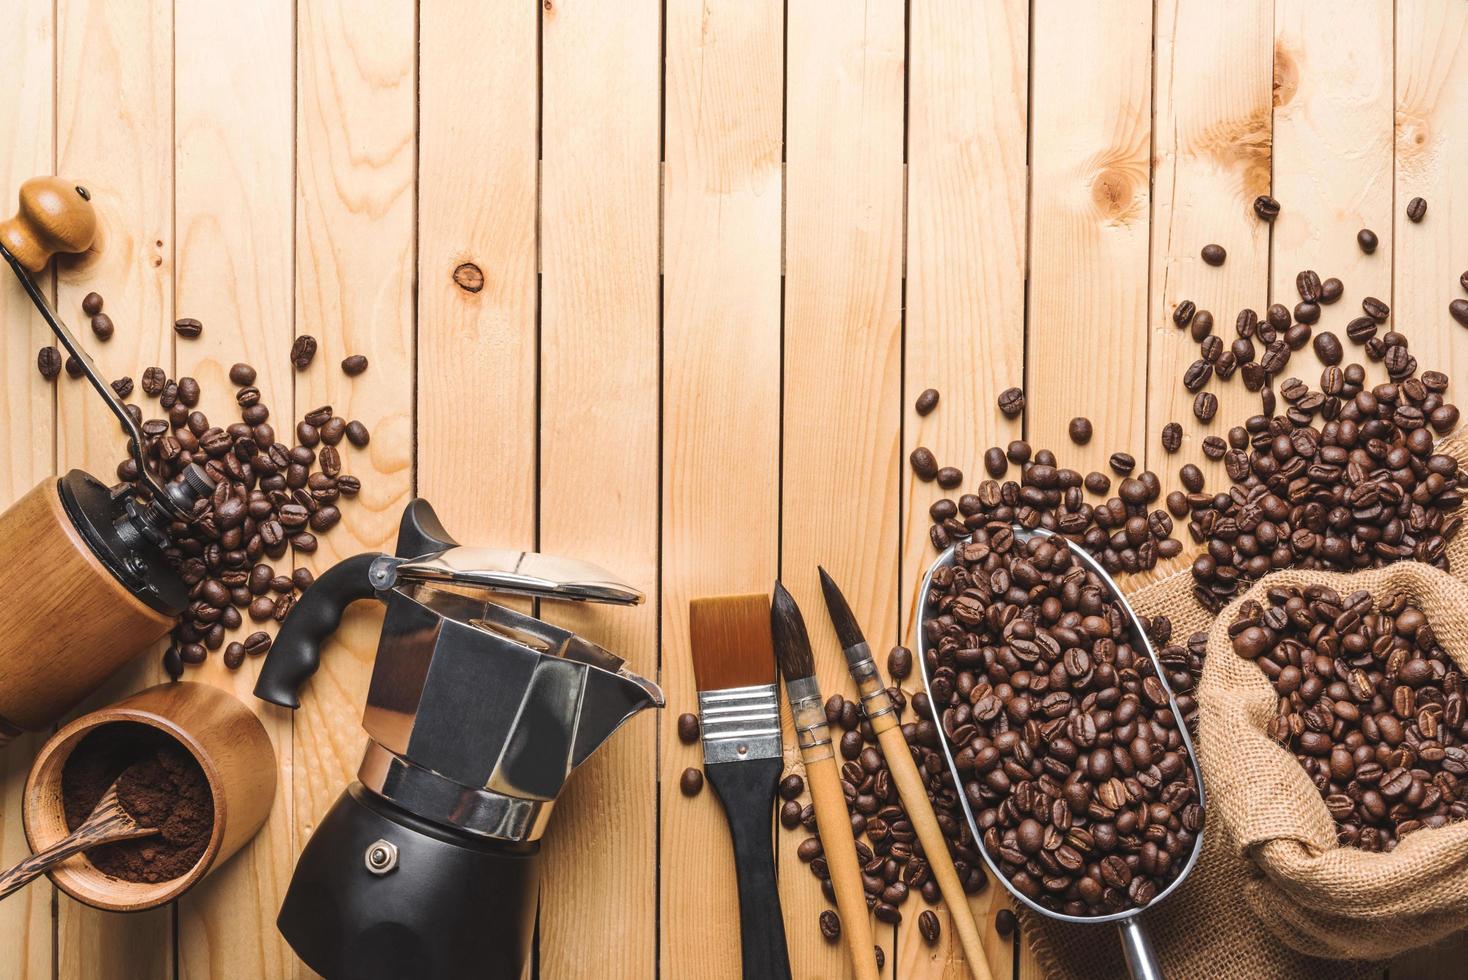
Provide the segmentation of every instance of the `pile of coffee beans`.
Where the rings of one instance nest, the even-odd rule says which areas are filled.
[[[1443,651],[1424,612],[1405,594],[1386,595],[1379,602],[1363,590],[1344,597],[1326,586],[1278,587],[1269,590],[1265,603],[1243,602],[1229,629],[1235,653],[1257,664],[1278,693],[1277,713],[1267,726],[1270,736],[1292,751],[1315,785],[1335,821],[1340,843],[1373,851],[1390,851],[1404,834],[1423,827],[1437,827],[1468,816],[1468,727],[1462,669]]]
[[[1408,559],[1445,567],[1445,546],[1461,526],[1462,487],[1467,479],[1453,457],[1434,452],[1434,432],[1448,432],[1457,422],[1458,409],[1442,400],[1448,377],[1434,371],[1366,388],[1358,365],[1325,368],[1319,392],[1292,378],[1279,387],[1289,409],[1280,416],[1255,415],[1233,432],[1223,460],[1232,486],[1226,493],[1209,494],[1183,474],[1191,494],[1174,494],[1168,505],[1179,518],[1186,516],[1192,538],[1208,547],[1194,562],[1195,596],[1206,609],[1215,612],[1247,581],[1284,566],[1347,571]]]
[[[340,501],[358,494],[361,481],[343,472],[340,442],[365,447],[370,436],[360,422],[346,422],[325,405],[312,411],[295,427],[295,444],[279,440],[255,382],[256,370],[247,364],[235,364],[228,373],[236,388],[239,421],[220,428],[198,409],[201,386],[192,378],[170,379],[162,368],[150,367],[140,376],[143,395],[156,399],[163,417],[144,419],[140,406],[128,405],[145,436],[144,455],[164,481],[178,480],[189,463],[200,463],[216,484],[212,497],[198,501],[192,522],[175,521],[169,528],[171,545],[163,553],[189,588],[190,602],[174,631],[163,661],[169,676],[180,677],[185,664],[199,664],[248,618],[255,623],[284,620],[300,592],[312,583],[312,573],[304,567],[281,573],[269,562],[283,560],[290,549],[309,555],[317,549],[317,535],[327,532],[341,520]],[[259,631],[224,648],[223,660],[233,670],[248,656],[263,654],[271,644],[269,634]],[[138,483],[137,465],[130,457],[118,465],[117,476],[123,482]]]
[[[839,775],[855,837],[867,903],[878,922],[897,924],[903,920],[902,906],[916,893],[929,905],[939,904],[942,895],[861,703],[833,693],[825,704],[826,716],[843,762]],[[982,890],[988,882],[942,758],[925,693],[909,696],[897,686],[887,689],[945,836],[961,883],[969,894]],[[813,805],[799,802],[804,786],[799,776],[790,776],[782,783],[780,821],[788,830],[803,827],[813,835],[818,831]],[[796,852],[821,882],[824,895],[832,902],[835,898],[819,836],[809,836],[797,845]],[[910,675],[912,659],[906,648],[896,648],[888,658],[894,681]],[[918,720],[902,720],[911,709]]]
[[[983,457],[988,477],[974,492],[961,495],[957,500],[944,497],[930,505],[930,541],[937,551],[967,537],[974,529],[995,522],[1015,523],[1031,529],[1040,528],[1060,534],[1092,553],[1109,572],[1134,572],[1153,568],[1159,560],[1174,557],[1182,551],[1182,543],[1173,537],[1174,521],[1165,510],[1150,507],[1160,499],[1161,482],[1150,470],[1133,477],[1134,458],[1122,452],[1111,455],[1110,468],[1121,478],[1116,495],[1096,504],[1086,498],[1086,491],[1099,496],[1111,492],[1112,479],[1099,471],[1083,476],[1076,470],[1060,467],[1054,454],[1048,450],[1034,451],[1028,441],[1016,440],[1005,449],[991,447]],[[1002,480],[1011,464],[1022,468],[1018,479]]]
[[[1047,908],[1073,915],[1099,915],[1147,905],[1175,879],[1187,861],[1205,819],[1194,774],[1167,691],[1142,649],[1133,646],[1122,605],[1063,542],[1037,536],[1020,542],[1007,523],[987,523],[955,551],[954,562],[935,571],[922,611],[934,712],[953,749],[963,788],[982,834],[982,845],[1018,891]],[[1178,708],[1189,712],[1192,698],[1184,694]]]

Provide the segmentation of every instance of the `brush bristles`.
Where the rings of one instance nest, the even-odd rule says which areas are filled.
[[[693,599],[689,606],[691,652],[697,686],[700,692],[774,683],[776,671],[770,629],[770,607],[768,598],[761,593]]]
[[[853,613],[842,592],[824,568],[818,567],[823,591],[831,621],[843,648],[849,648],[865,642],[864,637]]]
[[[787,681],[810,677],[815,673],[813,655],[802,613],[794,599],[781,583],[775,582],[770,612],[771,627],[775,645],[775,650],[781,673]]]

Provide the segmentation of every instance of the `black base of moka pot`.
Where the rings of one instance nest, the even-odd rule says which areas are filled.
[[[353,782],[339,798],[311,836],[300,857],[277,921],[280,931],[303,961],[329,980],[398,980],[407,976],[429,980],[471,977],[504,980],[519,979],[530,952],[538,895],[538,843],[513,845],[489,841],[423,821]]]

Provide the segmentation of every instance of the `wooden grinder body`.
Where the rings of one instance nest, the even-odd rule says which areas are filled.
[[[57,479],[49,476],[0,516],[0,743],[20,730],[40,730],[49,726],[116,671],[168,632],[175,620],[140,600],[101,562],[70,518],[60,498]]]

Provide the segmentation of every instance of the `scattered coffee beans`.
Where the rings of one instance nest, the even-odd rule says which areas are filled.
[[[305,370],[313,360],[318,348],[317,340],[309,335],[301,335],[294,340],[290,353],[290,359],[296,370]]]
[[[1260,195],[1255,199],[1253,207],[1256,214],[1262,221],[1271,222],[1280,214],[1280,203],[1269,195]]]
[[[963,481],[962,471],[955,467],[947,466],[939,469],[935,475],[936,482],[942,489],[952,489],[958,487]]]
[[[927,482],[935,479],[939,469],[936,458],[930,449],[921,446],[916,448],[911,452],[909,460],[913,473],[920,479]]]
[[[199,320],[192,318],[180,318],[175,321],[174,326],[175,331],[178,336],[191,339],[196,338],[201,335],[203,329],[202,324]]]
[[[104,304],[103,297],[94,291],[86,294],[82,301],[81,306],[84,313],[89,316],[94,316],[102,312]]]
[[[1025,407],[1025,397],[1021,388],[1013,387],[1005,390],[998,396],[997,403],[1000,410],[1006,417],[1014,418],[1022,414]]]
[[[359,354],[346,357],[341,363],[341,368],[346,375],[354,377],[359,375],[366,371],[368,366],[368,360],[364,355]]]
[[[1265,604],[1244,602],[1229,629],[1235,653],[1258,664],[1279,695],[1278,710],[1268,727],[1271,737],[1293,751],[1326,802],[1342,844],[1372,851],[1391,851],[1403,835],[1423,827],[1439,827],[1468,815],[1460,781],[1468,772],[1468,749],[1462,670],[1440,647],[1425,614],[1404,594],[1384,596],[1379,603],[1364,590],[1344,597],[1324,586],[1270,588]]]
[[[793,801],[803,793],[805,788],[805,782],[800,775],[792,773],[788,775],[780,782],[778,790],[781,798],[786,801]]]
[[[1208,244],[1203,247],[1201,251],[1201,257],[1204,262],[1211,266],[1220,266],[1226,261],[1226,251],[1221,245],[1215,244]]]
[[[1084,417],[1077,417],[1070,420],[1068,430],[1070,440],[1078,445],[1085,445],[1091,440],[1093,433],[1093,427],[1091,421]]]
[[[834,910],[826,909],[821,912],[818,919],[820,932],[827,941],[834,942],[840,938],[841,928],[839,916]]]
[[[1423,197],[1414,197],[1408,203],[1406,210],[1406,214],[1410,221],[1417,223],[1422,221],[1425,216],[1427,208],[1427,203]]]
[[[684,770],[680,778],[680,790],[684,796],[691,797],[695,796],[702,790],[704,783],[704,776],[701,770],[690,766]]]
[[[700,739],[701,727],[698,715],[686,712],[679,715],[676,723],[677,733],[680,741],[685,744],[694,744]]]
[[[90,328],[99,341],[107,341],[113,336],[115,329],[113,322],[106,313],[98,313],[90,319]]]
[[[1181,446],[1183,434],[1182,426],[1176,422],[1169,422],[1162,428],[1161,439],[1162,445],[1165,451],[1170,454],[1177,452]]]
[[[1375,252],[1378,246],[1378,237],[1372,230],[1363,228],[1357,233],[1357,241],[1360,248],[1365,254],[1371,254]]]
[[[42,377],[49,381],[54,381],[59,375],[62,369],[62,358],[57,348],[50,346],[45,346],[39,349],[37,356],[37,368]]]
[[[941,929],[938,917],[931,909],[926,909],[919,915],[918,922],[919,931],[924,940],[931,945],[936,944],[941,934]]]
[[[1073,915],[1097,915],[1148,905],[1183,868],[1204,821],[1194,774],[1164,684],[1132,635],[1119,600],[1061,544],[1041,537],[1020,542],[1006,523],[989,523],[954,553],[954,563],[935,572],[923,607],[933,714],[954,750],[963,790],[983,833],[983,847],[1018,891],[1047,908]],[[1178,706],[1187,714],[1195,707],[1190,694]]]
[[[933,388],[927,388],[916,398],[915,409],[920,416],[925,416],[929,414],[937,407],[940,397],[939,392]]]
[[[1459,325],[1468,326],[1468,300],[1460,299],[1450,301],[1449,308],[1450,315]]]
[[[1007,908],[1001,908],[995,914],[995,929],[1000,937],[1007,939],[1014,935],[1018,928],[1018,921],[1013,911]],[[1256,201],[1256,212],[1258,207]]]

